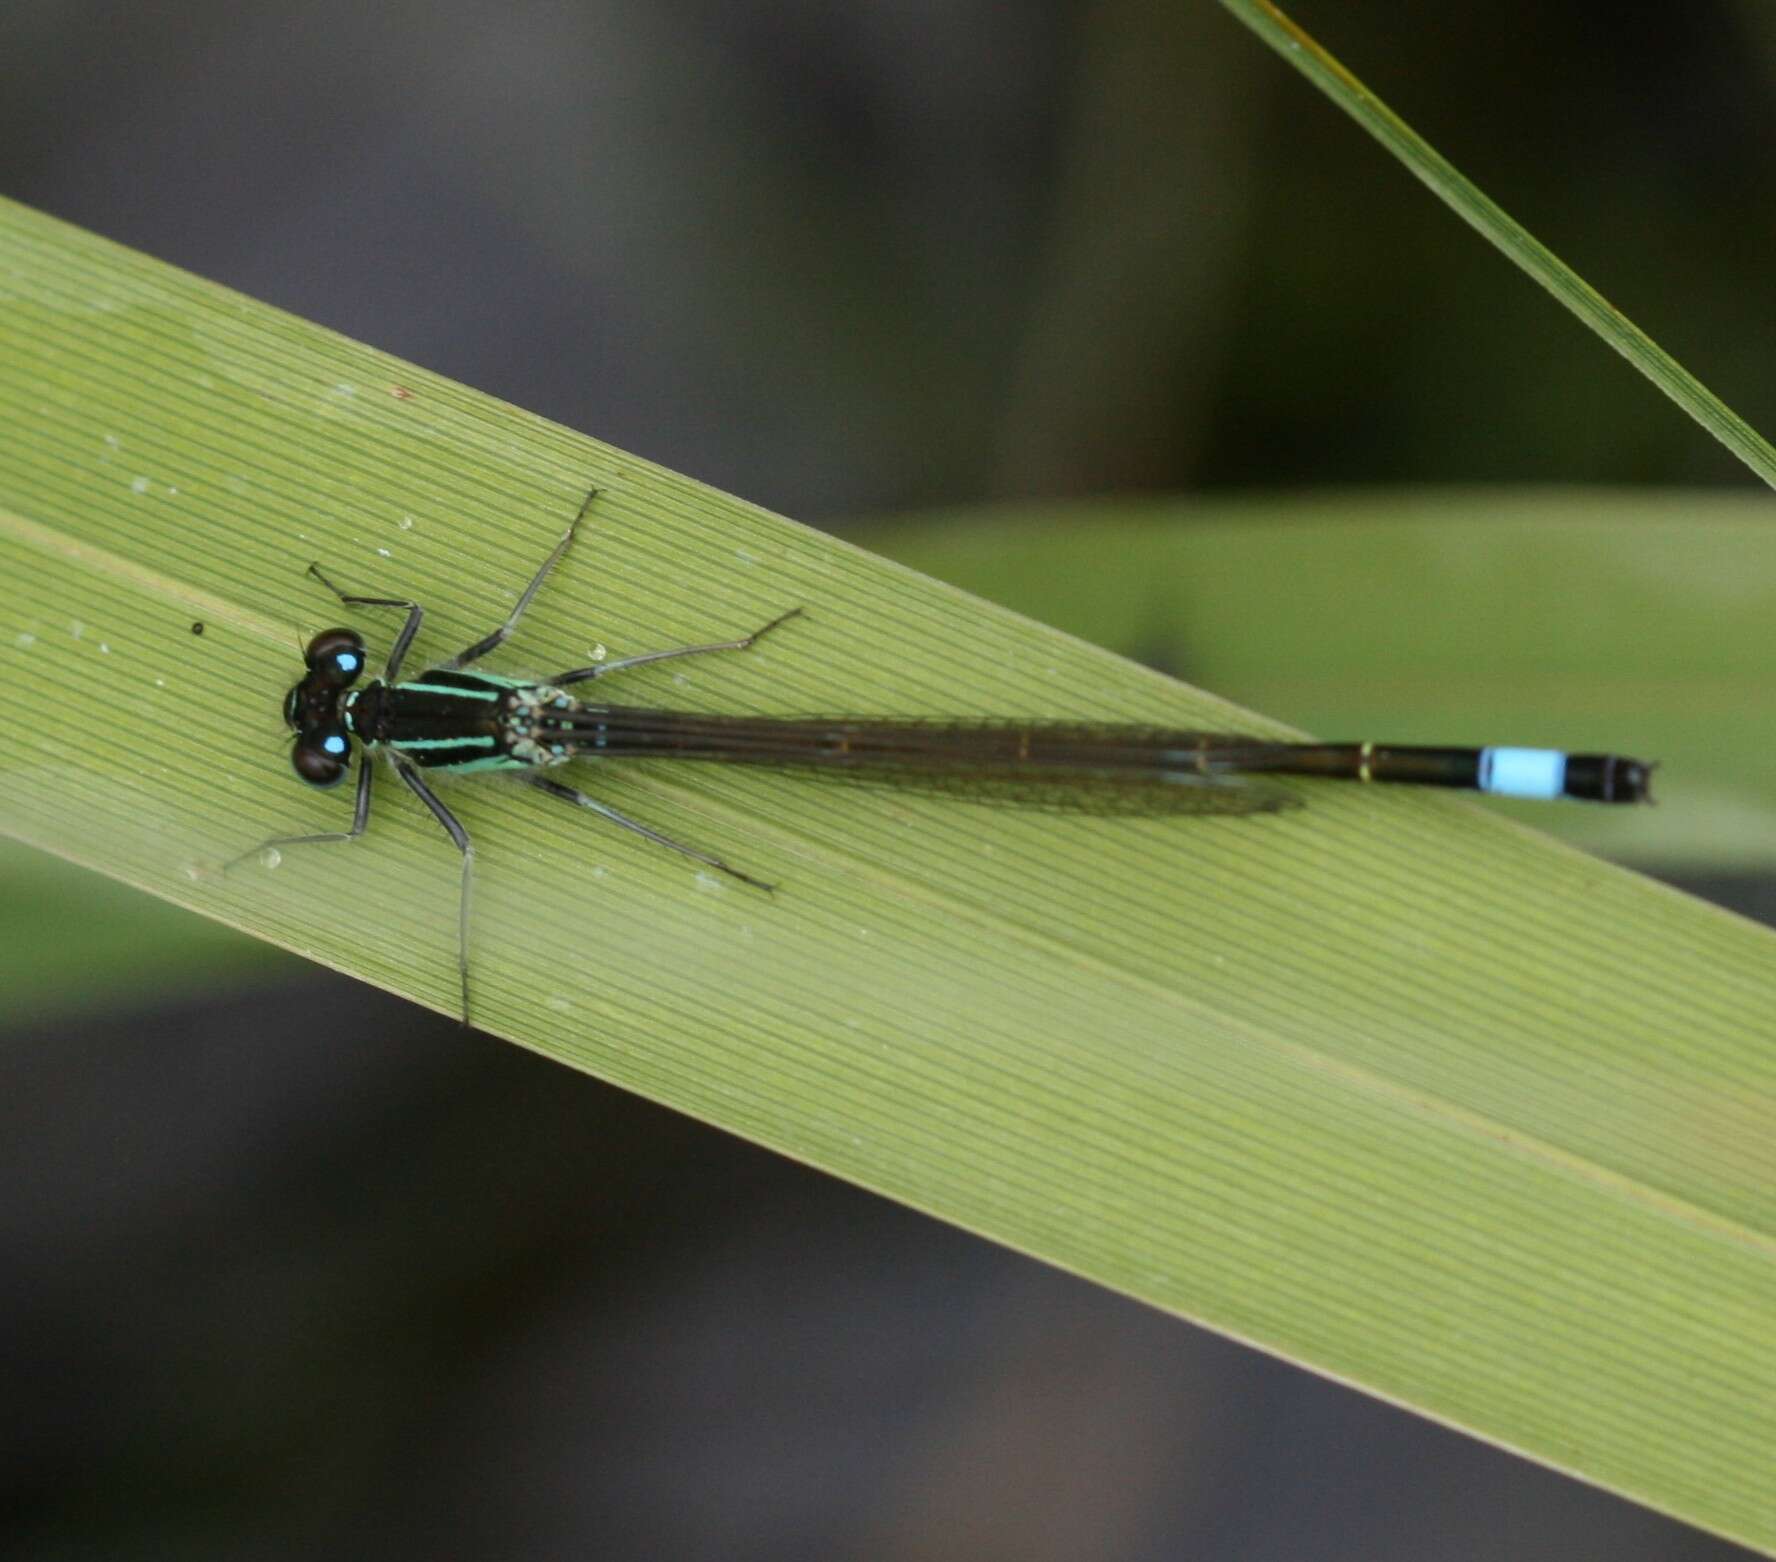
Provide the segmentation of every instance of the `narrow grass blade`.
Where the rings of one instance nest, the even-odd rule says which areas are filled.
[[[1464,176],[1337,59],[1269,0],[1220,0],[1224,6],[1354,120],[1452,210],[1622,356],[1769,485],[1776,485],[1776,449],[1613,305]]]

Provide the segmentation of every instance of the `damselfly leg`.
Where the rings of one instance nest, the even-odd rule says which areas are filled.
[[[469,1016],[469,967],[468,952],[474,856],[474,847],[464,827],[423,780],[414,766],[392,747],[389,754],[398,774],[429,809],[459,849],[462,861],[459,897],[459,966],[462,1022],[467,1025]],[[367,774],[373,769],[366,755],[360,762],[361,770]]]
[[[407,611],[407,617],[392,647],[383,675],[385,680],[392,683],[397,679],[402,662],[423,621],[424,611],[417,603],[406,599],[388,599],[346,593],[329,579],[320,569],[318,563],[311,562],[307,571],[329,588],[343,604],[399,608]]]
[[[557,674],[549,680],[556,688],[598,678],[620,671],[676,658],[722,652],[747,650],[784,623],[800,615],[804,609],[796,606],[748,635],[733,640],[667,649],[634,655]]]
[[[522,615],[574,540],[577,530],[600,492],[596,487],[588,492],[578,513],[559,542],[533,576],[505,621],[499,628],[476,642],[442,665],[445,670],[455,670],[467,666],[503,643],[512,633]]]
[[[269,850],[300,844],[321,844],[355,840],[365,833],[369,816],[372,768],[365,764],[360,770],[356,793],[353,823],[347,831],[271,837],[223,863],[222,871],[227,872],[242,862]]]
[[[523,777],[529,784],[552,796],[586,809],[640,836],[768,893],[774,890],[774,885],[755,878],[731,866],[720,858],[684,844],[624,815],[615,809],[579,790],[533,772],[526,772]]]

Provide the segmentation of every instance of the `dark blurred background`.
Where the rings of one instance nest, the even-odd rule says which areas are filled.
[[[11,0],[0,11],[0,191],[804,520],[844,530],[897,511],[1027,496],[1434,482],[1747,484],[1727,455],[1472,235],[1214,4],[919,0],[233,5]],[[288,962],[215,963],[210,992],[146,997],[122,947],[117,997],[102,966],[83,1018],[11,1007],[0,1106],[0,1554],[26,1558],[120,1555],[886,1558],[1714,1558],[1735,1549],[1183,1325],[372,992]],[[1755,424],[1773,424],[1776,12],[1747,0],[1677,6],[1299,1],[1291,11],[1471,176]],[[161,935],[174,913],[101,898],[87,915]]]

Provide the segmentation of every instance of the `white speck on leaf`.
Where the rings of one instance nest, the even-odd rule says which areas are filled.
[[[146,476],[139,476],[133,479],[130,486],[133,492],[139,495],[147,493],[151,484]]]

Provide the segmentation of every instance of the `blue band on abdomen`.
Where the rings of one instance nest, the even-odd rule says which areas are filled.
[[[1501,747],[1482,749],[1478,771],[1478,790],[1494,795],[1543,800],[1557,798],[1564,795],[1567,757],[1563,751]]]

